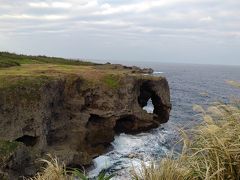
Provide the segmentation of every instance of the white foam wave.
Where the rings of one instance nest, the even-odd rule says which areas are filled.
[[[163,74],[165,72],[158,71],[154,71],[153,74]]]
[[[96,176],[104,169],[111,174],[114,173],[115,175],[114,179],[118,180],[119,179],[124,179],[128,180],[130,176],[131,177],[129,173],[132,168],[136,169],[140,169],[142,162],[146,163],[146,165],[150,163],[153,159],[159,156],[165,156],[170,150],[168,146],[169,144],[169,138],[175,133],[168,127],[164,128],[164,126],[160,128],[147,133],[143,133],[136,135],[121,134],[115,137],[115,139],[112,143],[113,149],[112,151],[95,159],[94,160],[94,164],[95,168],[89,172],[90,177]]]
[[[103,156],[100,156],[96,158],[93,160],[94,166],[95,168],[88,173],[89,175],[89,177],[93,177],[98,175],[103,169],[106,169],[112,166],[113,165],[110,157],[106,155],[101,155]]]
[[[152,99],[150,98],[147,103],[147,105],[143,107],[143,110],[147,111],[147,113],[151,113],[152,114],[154,110],[154,107],[152,103]]]

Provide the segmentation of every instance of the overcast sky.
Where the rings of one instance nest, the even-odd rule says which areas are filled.
[[[126,0],[58,0],[54,1],[48,0],[0,0],[0,50],[28,54],[36,54],[68,57],[73,58],[96,59],[108,61],[139,61],[176,62],[214,64],[240,64],[240,0]]]

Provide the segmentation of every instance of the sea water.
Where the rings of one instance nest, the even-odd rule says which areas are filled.
[[[162,125],[158,128],[147,132],[134,135],[122,134],[115,136],[115,139],[112,143],[112,150],[104,155],[98,157],[93,160],[94,168],[89,171],[89,175],[93,177],[104,171],[110,174],[115,174],[114,179],[130,179],[130,171],[134,169],[137,171],[141,166],[142,163],[150,164],[154,160],[159,160],[172,152],[173,149],[178,150],[175,145],[179,140],[178,131],[179,128],[190,128],[199,123],[199,118],[192,109],[193,104],[197,104],[205,107],[217,101],[220,102],[227,103],[234,98],[240,98],[240,90],[230,86],[226,82],[230,80],[240,81],[240,66],[201,65],[175,64],[163,64],[143,62],[135,65],[146,67],[152,67],[155,71],[154,76],[165,76],[169,83],[171,94],[172,111],[168,123]],[[147,104],[143,109],[149,113],[153,113],[153,106],[150,98]]]

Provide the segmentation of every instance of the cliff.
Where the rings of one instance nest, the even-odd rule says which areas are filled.
[[[102,65],[72,61],[43,57],[25,57],[3,53],[0,57],[0,67],[2,62],[2,68],[0,68],[0,159],[1,171],[7,173],[12,178],[23,175],[32,175],[38,170],[39,165],[35,160],[49,153],[57,156],[69,166],[74,167],[78,167],[90,164],[93,158],[107,151],[110,144],[114,139],[114,135],[122,132],[129,133],[136,133],[154,128],[168,121],[171,107],[169,89],[167,80],[163,77],[157,77],[143,74],[152,70],[146,69],[142,70],[136,67],[129,67],[108,64]],[[154,111],[151,115],[142,109],[151,97],[154,107]],[[15,63],[5,66],[9,61],[1,61],[7,57]]]

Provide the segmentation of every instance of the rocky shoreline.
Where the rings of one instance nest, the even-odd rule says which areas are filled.
[[[27,86],[17,86],[11,91],[5,91],[0,88],[0,136],[2,142],[8,142],[10,147],[12,142],[17,144],[8,151],[9,155],[2,159],[1,167],[1,171],[6,174],[11,179],[22,176],[31,176],[36,173],[41,165],[36,159],[44,157],[48,153],[56,156],[70,167],[78,167],[91,164],[92,159],[106,152],[115,135],[119,133],[136,133],[148,130],[159,126],[160,124],[168,121],[171,108],[169,87],[167,80],[163,77],[154,77],[150,75],[147,76],[143,73],[151,73],[152,70],[148,69],[141,70],[140,68],[107,64],[103,65],[97,65],[96,69],[109,69],[112,71],[123,69],[128,71],[117,78],[117,85],[111,81],[115,76],[110,77],[111,87],[104,86],[100,83],[89,83],[82,75],[74,74],[70,74],[57,79],[51,79],[41,85],[34,91],[31,83]],[[147,103],[151,97],[154,107],[153,115],[148,113],[142,109]],[[28,95],[34,93],[34,100]]]

